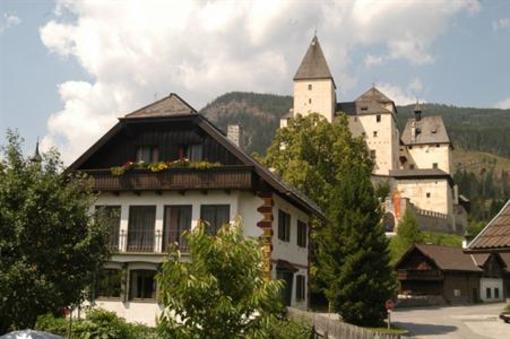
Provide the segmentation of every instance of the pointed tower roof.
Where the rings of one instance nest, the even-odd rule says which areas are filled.
[[[42,160],[42,156],[40,155],[39,148],[39,139],[37,139],[34,155],[30,158],[30,161],[35,163],[36,162],[41,162]]]
[[[334,81],[325,58],[318,39],[317,36],[314,36],[308,49],[294,77],[294,80],[319,79],[330,79]]]
[[[185,101],[175,93],[171,93],[166,97],[154,102],[144,107],[126,115],[125,118],[141,118],[160,117],[182,115],[193,114],[197,114],[196,110],[192,107]]]
[[[365,101],[372,101],[380,103],[393,103],[393,101],[384,94],[378,89],[374,86],[371,87],[371,88],[361,95],[355,100],[356,102]]]

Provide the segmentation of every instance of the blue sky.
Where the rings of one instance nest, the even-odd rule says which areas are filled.
[[[27,141],[27,149],[31,150],[37,137],[41,137],[44,149],[56,145],[69,163],[114,123],[116,118],[170,92],[177,92],[198,109],[223,93],[235,90],[290,94],[292,87],[291,79],[316,29],[338,87],[338,100],[352,100],[374,83],[399,104],[406,104],[418,98],[430,102],[479,107],[510,107],[510,1],[438,0],[406,2],[365,0],[336,2],[326,1],[189,2],[129,1],[98,1],[73,3],[68,1],[0,1],[0,130],[16,127]]]

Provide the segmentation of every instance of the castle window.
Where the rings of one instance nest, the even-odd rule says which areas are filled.
[[[433,163],[433,168],[436,169],[438,168],[438,163]]]
[[[362,112],[363,111],[367,111],[368,109],[368,107],[366,106],[364,106],[360,108]]]
[[[310,97],[309,99],[309,104],[313,103],[312,102],[312,99]]]
[[[362,132],[362,137],[366,137],[366,133],[364,132]]]
[[[378,132],[377,131],[373,131],[373,137],[377,137],[378,136]]]
[[[436,147],[440,147],[440,144],[436,144]]]
[[[415,169],[415,165],[414,164],[410,164],[410,168],[411,170]]]
[[[312,90],[312,84],[308,84],[308,90]]]
[[[379,122],[377,123],[381,122],[381,115],[379,114],[377,115],[376,116],[376,122]]]
[[[409,149],[413,149],[413,146],[409,146]]]
[[[376,151],[374,150],[370,150],[370,155],[372,159],[375,159],[376,155]]]
[[[429,192],[427,192],[426,195],[427,198],[430,198],[431,197],[431,193]]]

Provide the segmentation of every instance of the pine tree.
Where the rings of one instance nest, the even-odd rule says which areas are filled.
[[[313,251],[311,271],[315,287],[322,291],[336,311],[347,321],[364,325],[377,325],[384,317],[384,302],[393,295],[395,288],[395,281],[389,262],[388,244],[381,221],[381,214],[379,203],[370,180],[373,167],[373,163],[363,138],[353,138],[348,127],[347,117],[343,115],[337,118],[334,123],[329,123],[317,114],[312,114],[304,118],[300,116],[290,120],[287,128],[279,129],[265,160],[266,165],[273,168],[287,181],[299,188],[320,205],[327,217],[324,223],[315,223],[312,231]]]

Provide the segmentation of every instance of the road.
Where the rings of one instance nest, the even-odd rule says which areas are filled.
[[[496,304],[489,304],[462,306],[447,307],[403,308],[392,313],[392,321],[395,325],[410,331],[414,338],[428,338],[473,339],[499,339],[510,338],[510,324],[506,324],[498,318],[499,314],[506,304],[497,302]]]

